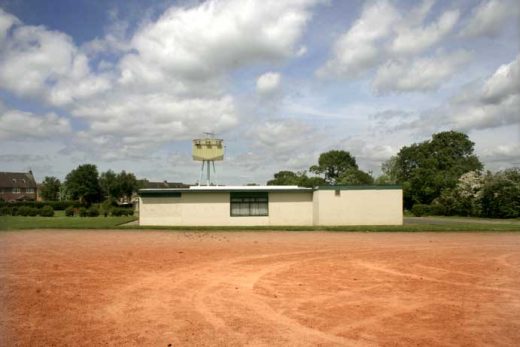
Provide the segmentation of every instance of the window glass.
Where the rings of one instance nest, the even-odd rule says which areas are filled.
[[[238,192],[236,193],[231,193],[230,202],[230,212],[231,216],[268,216],[268,197],[267,192]]]

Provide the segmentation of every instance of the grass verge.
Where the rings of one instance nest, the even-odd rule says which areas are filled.
[[[0,230],[40,229],[106,229],[117,228],[119,225],[130,222],[138,218],[132,216],[116,217],[106,217],[102,216],[98,217],[67,217],[63,216],[45,217],[33,217],[11,216],[2,216],[0,219]]]
[[[446,221],[441,224],[435,223],[406,224],[398,226],[277,226],[153,226],[123,225],[137,219],[136,217],[66,217],[62,216],[48,217],[36,217],[2,216],[0,220],[0,230],[45,229],[110,229],[133,230],[156,230],[179,231],[302,231],[363,232],[422,232],[426,231],[441,232],[470,232],[475,231],[479,232],[496,231],[520,231],[520,223],[488,223],[472,221],[464,224],[460,220]]]

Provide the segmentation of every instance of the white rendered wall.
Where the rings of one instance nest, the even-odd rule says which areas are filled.
[[[315,214],[314,225],[402,225],[403,221],[402,189],[372,189],[370,190],[340,190],[340,196],[335,195],[335,190],[318,190],[314,192],[314,200]]]
[[[269,216],[248,217],[230,217],[230,192],[183,192],[181,198],[169,197],[140,197],[139,225],[193,226],[248,226],[271,225],[313,225],[313,211],[312,192],[269,192]]]

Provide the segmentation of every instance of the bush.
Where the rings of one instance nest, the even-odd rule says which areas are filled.
[[[86,217],[87,215],[87,209],[85,207],[81,207],[79,210],[79,216],[82,217]]]
[[[65,215],[68,217],[73,217],[74,215],[74,207],[72,206],[70,206],[65,209]]]
[[[4,206],[0,208],[0,216],[8,216],[13,215],[13,208],[8,206]]]
[[[29,207],[28,210],[28,216],[29,216],[33,217],[38,215],[39,213],[39,209],[35,207]]]
[[[132,216],[134,212],[133,209],[129,208],[113,208],[111,212],[111,215],[114,216]]]
[[[40,216],[45,217],[53,217],[54,215],[54,210],[51,206],[47,205],[46,204],[39,212]]]
[[[78,201],[44,201],[46,202],[40,201],[22,201],[10,202],[0,201],[0,207],[4,206],[15,207],[19,208],[20,207],[27,207],[42,208],[47,205],[52,207],[54,211],[55,210],[64,210],[68,207],[71,206],[75,207],[79,207],[84,206]]]
[[[429,205],[423,204],[414,204],[411,211],[412,211],[413,214],[418,217],[424,216],[431,215],[431,208]]]
[[[95,217],[99,216],[99,211],[96,207],[92,206],[87,210],[87,215],[90,217]]]
[[[29,216],[29,215],[31,208],[26,206],[22,206],[18,208],[16,212],[16,215],[21,216]]]

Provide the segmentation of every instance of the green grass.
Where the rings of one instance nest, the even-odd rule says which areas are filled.
[[[4,216],[0,217],[0,230],[38,229],[107,229],[116,228],[120,225],[138,219],[135,217],[106,217],[102,216],[98,217],[65,217],[64,214],[58,214],[53,217],[33,217],[11,216]]]
[[[56,213],[55,217],[32,217],[10,216],[0,217],[0,230],[43,229],[108,229],[141,230],[191,231],[307,231],[355,232],[422,232],[426,231],[439,232],[466,232],[475,231],[479,232],[494,231],[520,231],[520,224],[515,220],[504,220],[500,223],[495,223],[491,220],[473,218],[466,223],[460,221],[460,218],[456,219],[443,218],[443,223],[417,223],[407,221],[406,225],[398,226],[244,226],[240,227],[236,226],[155,226],[121,225],[137,219],[137,217],[66,217],[61,213]]]

